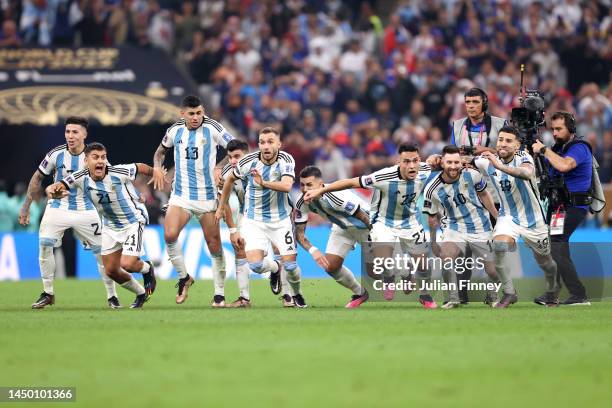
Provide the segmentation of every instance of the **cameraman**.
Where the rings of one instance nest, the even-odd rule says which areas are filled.
[[[569,240],[573,232],[585,220],[591,199],[590,193],[592,178],[592,154],[590,145],[576,136],[576,121],[570,113],[559,111],[552,116],[551,121],[555,145],[550,149],[537,140],[532,146],[534,153],[543,155],[550,167],[549,173],[551,180],[557,179],[562,180],[563,187],[560,191],[555,189],[549,197],[547,220],[551,228],[552,255],[558,266],[558,272],[571,295],[560,304],[569,305],[590,305],[586,295],[586,291],[577,274],[575,266],[570,256]],[[543,295],[535,299],[536,304],[553,305],[559,302],[558,293]],[[559,231],[555,235],[554,227],[551,223],[556,218]]]
[[[450,143],[459,147],[462,156],[478,156],[486,151],[496,153],[495,148],[499,131],[506,123],[505,119],[488,114],[488,95],[480,88],[475,87],[468,90],[464,95],[464,100],[467,116],[454,121],[452,125]],[[499,209],[499,199],[492,185],[488,185],[487,190],[493,198],[497,208]],[[467,293],[467,289],[463,289],[459,291],[460,302],[466,305],[469,301]],[[471,279],[471,269],[462,274],[464,279]],[[493,227],[496,221],[492,219]]]

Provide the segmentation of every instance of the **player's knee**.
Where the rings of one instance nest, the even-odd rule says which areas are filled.
[[[121,273],[119,268],[115,267],[106,267],[105,270],[106,275],[110,278],[116,281],[116,280],[120,278]]]
[[[328,260],[328,265],[325,269],[325,270],[328,274],[333,275],[337,273],[342,267],[342,263],[335,262],[331,261]]]
[[[291,261],[284,263],[284,267],[287,272],[287,273],[291,273],[297,270],[298,266],[297,262],[295,261]]]
[[[214,254],[222,253],[221,252],[221,245],[220,240],[214,238],[209,241],[207,241],[207,245],[210,253],[211,253],[211,256],[215,256]],[[220,256],[222,255],[217,255]]]
[[[260,261],[256,262],[249,262],[249,266],[252,271],[256,273],[261,274],[264,272],[263,261]]]
[[[173,243],[177,241],[180,232],[178,228],[172,227],[166,227],[168,226],[164,227],[164,239],[166,243]]]
[[[502,241],[493,241],[493,246],[494,252],[498,253],[502,253],[511,252],[514,250],[514,244],[508,242]]]

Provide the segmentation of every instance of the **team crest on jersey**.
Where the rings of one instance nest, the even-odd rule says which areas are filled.
[[[293,164],[287,164],[285,167],[285,172],[287,173],[291,173],[294,171],[294,167]]]
[[[271,172],[271,177],[274,179],[280,178],[280,172],[276,170],[275,170]]]

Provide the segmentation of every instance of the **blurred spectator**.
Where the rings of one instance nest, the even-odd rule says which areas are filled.
[[[2,29],[0,33],[0,47],[19,47],[22,42],[17,32],[17,26],[15,22],[11,20],[5,20],[2,24]]]
[[[60,0],[24,0],[23,9],[20,22],[20,28],[25,42],[34,45],[48,46],[51,45],[57,9]]]
[[[337,180],[348,178],[349,175],[348,170],[350,163],[344,156],[341,151],[332,140],[328,139],[324,143],[322,147],[318,152],[316,156],[315,165],[322,171],[322,178],[325,183],[330,183]]]

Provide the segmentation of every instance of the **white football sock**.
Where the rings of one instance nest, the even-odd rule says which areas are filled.
[[[55,271],[55,260],[52,246],[40,245],[39,248],[39,263],[43,285],[44,291],[45,292],[52,295],[54,294],[54,290],[53,283]]]
[[[363,292],[363,288],[357,280],[354,275],[350,269],[343,265],[340,270],[330,273],[331,276],[341,285],[347,288],[352,291],[356,295],[361,295]]]
[[[100,254],[95,255],[99,273],[106,289],[107,295],[107,299],[113,297],[117,297],[115,282],[111,278],[106,275],[104,266],[103,265],[102,258]]]
[[[251,270],[246,259],[236,259],[236,278],[240,294],[240,296],[246,299],[250,299],[249,286],[249,277]]]
[[[186,278],[187,273],[182,252],[177,241],[172,243],[167,243],[167,252],[171,262],[178,274],[180,279]]]
[[[121,286],[130,291],[138,295],[141,295],[145,293],[145,289],[144,288],[137,280],[132,277],[131,279],[121,284]]]
[[[215,254],[211,254],[212,271],[214,288],[214,294],[217,295],[224,296],[224,287],[226,275],[225,265],[224,260],[223,253],[222,249],[219,253]]]

